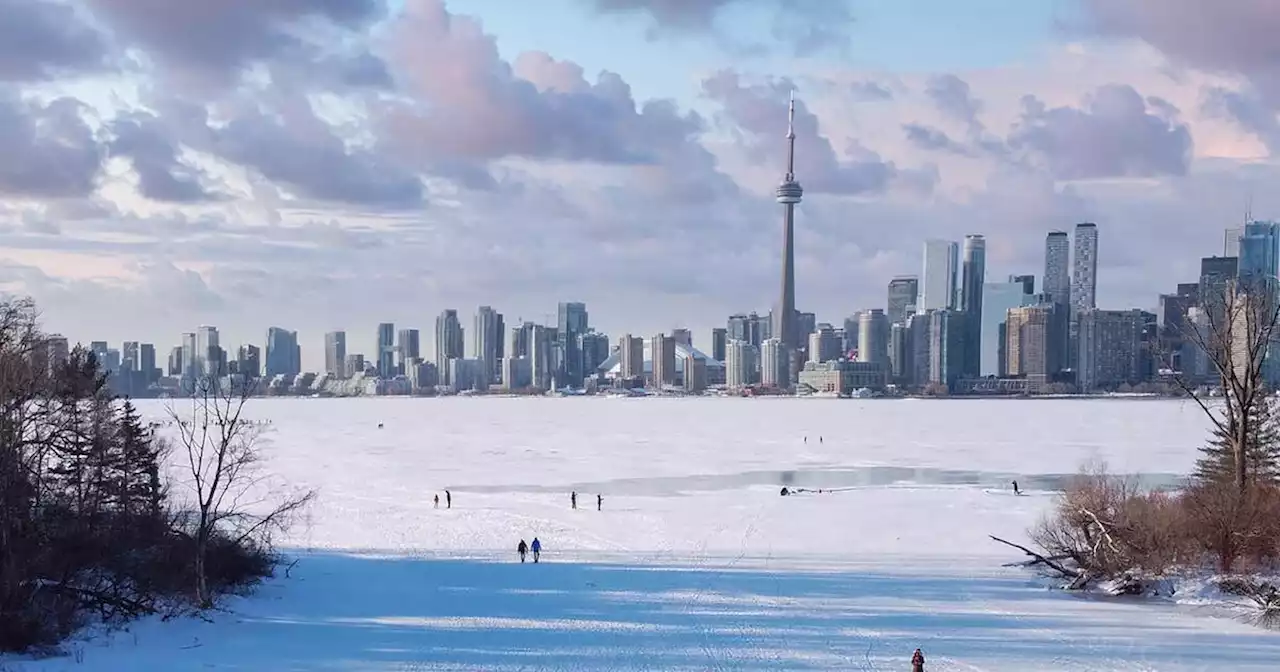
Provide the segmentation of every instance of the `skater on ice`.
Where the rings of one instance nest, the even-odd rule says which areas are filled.
[[[533,561],[536,565],[539,561],[541,548],[541,544],[539,539],[535,537],[532,543],[531,548],[533,556]]]
[[[525,562],[527,551],[528,553],[528,546],[525,541],[526,540],[520,539],[517,549],[521,564]]]
[[[1019,495],[1021,494],[1017,480],[1012,480],[1012,486],[1014,495]]]

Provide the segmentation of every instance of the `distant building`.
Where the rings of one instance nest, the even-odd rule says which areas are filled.
[[[798,376],[800,389],[815,393],[847,396],[860,389],[881,390],[887,385],[887,370],[883,365],[874,363],[844,360],[838,360],[820,363],[808,362]]]
[[[919,293],[917,311],[950,309],[956,307],[957,289],[957,275],[959,268],[959,245],[953,241],[931,239],[924,242],[924,257],[922,273],[919,280]]]
[[[1050,381],[1051,377],[1061,368],[1055,358],[1062,350],[1059,340],[1064,336],[1057,316],[1063,308],[1055,303],[1042,303],[1009,310],[1006,325],[1006,335],[1007,375],[1028,378],[1030,391],[1037,391]]]
[[[685,391],[691,393],[699,393],[707,388],[707,360],[696,357],[691,350],[684,358],[684,378],[683,383]]]
[[[765,341],[761,347],[761,383],[766,387],[784,389],[790,387],[790,364],[789,353],[780,339],[771,339]]]
[[[580,349],[582,336],[590,331],[589,316],[585,302],[561,302],[558,307],[558,330],[557,335],[560,351],[563,359],[560,367],[559,376],[562,384],[577,388],[581,387],[585,378],[590,372],[590,367],[586,365],[583,354]]]
[[[366,364],[362,354],[352,353],[346,355],[344,361],[343,378],[351,378],[358,375],[363,375],[366,369]]]
[[[859,326],[859,338],[858,361],[876,363],[888,369],[888,340],[890,323],[884,311],[878,309],[866,310],[860,315]]]
[[[741,340],[732,340],[727,344],[725,361],[726,387],[733,389],[740,389],[755,384],[758,380],[757,376],[759,352],[757,348],[749,342]]]
[[[300,350],[297,339],[297,333],[283,328],[273,327],[268,328],[265,357],[265,375],[269,377],[280,375],[297,375],[301,373],[300,356]]]
[[[417,364],[410,365],[410,360],[421,359],[420,344],[420,333],[418,329],[401,329],[397,332],[396,355],[396,366],[398,371],[408,376],[410,367]]]
[[[1027,283],[1010,281],[1003,283],[986,283],[983,289],[984,294],[981,336],[981,376],[1002,376],[1006,375],[1007,357],[1005,351],[1007,338],[1005,326],[1009,310],[1034,303],[1036,298],[1027,291]]]
[[[672,331],[671,336],[677,344],[691,347],[693,344],[692,332],[686,328],[677,328]]]
[[[255,378],[262,376],[262,363],[261,350],[257,346],[246,344],[240,347],[237,353],[237,371],[240,375]]]
[[[817,363],[839,359],[844,357],[842,337],[830,324],[823,323],[817,326],[815,332],[809,335],[808,360]]]
[[[472,358],[484,362],[480,375],[486,387],[500,376],[500,347],[505,331],[502,315],[489,306],[480,306],[475,316],[472,334]]]
[[[379,376],[385,379],[393,378],[397,372],[395,361],[395,327],[393,323],[380,323],[377,328],[376,341],[376,359]]]
[[[1081,312],[1079,316],[1077,386],[1080,391],[1085,392],[1101,389],[1111,389],[1121,384],[1134,384],[1141,381],[1140,357],[1143,339],[1143,312],[1139,310],[1122,311],[1090,309]]]
[[[324,337],[325,345],[325,372],[331,376],[342,378],[349,377],[346,367],[346,331],[334,331],[326,333]]]
[[[712,328],[712,357],[718,361],[724,363],[727,355],[726,345],[727,347],[727,329],[723,328]]]
[[[938,310],[931,314],[929,330],[929,383],[950,390],[955,386],[956,382],[964,376],[965,339],[967,335],[965,321],[968,314],[951,310]]]
[[[456,309],[444,309],[437,318],[435,326],[435,343],[437,368],[443,385],[452,385],[450,360],[464,357],[464,333]]]
[[[502,382],[502,389],[509,392],[525,389],[532,385],[531,360],[527,357],[513,357],[509,356],[503,359]]]
[[[644,344],[641,338],[626,334],[620,338],[619,344],[620,360],[620,377],[628,379],[644,379]]]
[[[673,337],[662,334],[658,334],[650,339],[650,350],[652,363],[653,387],[659,389],[665,386],[674,384],[676,380],[676,368],[675,364],[676,352],[676,341]]]
[[[914,312],[914,308],[917,304],[919,288],[919,279],[915,276],[899,276],[894,278],[889,282],[886,315],[890,323],[900,323],[904,324],[909,310]]]
[[[747,342],[758,348],[763,341],[771,337],[771,319],[770,315],[761,316],[753,312],[749,314],[736,314],[729,317],[727,328],[727,340],[738,340]]]

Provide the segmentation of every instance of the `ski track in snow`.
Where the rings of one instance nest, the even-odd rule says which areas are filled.
[[[1002,488],[1007,474],[1070,474],[1085,460],[1105,458],[1116,471],[1157,473],[1187,469],[1206,427],[1197,412],[1178,402],[997,401],[920,403],[757,400],[451,399],[411,400],[255,400],[250,415],[273,419],[264,448],[277,482],[318,488],[319,500],[284,542],[299,561],[290,578],[273,579],[252,596],[228,599],[211,620],[147,620],[108,636],[84,636],[69,645],[84,658],[0,659],[3,672],[135,670],[347,670],[905,670],[914,647],[924,648],[930,672],[1009,670],[1272,670],[1280,656],[1280,636],[1198,610],[1159,603],[1081,599],[1052,590],[1023,571],[999,566],[1020,558],[986,538],[988,533],[1016,540],[1053,503],[1052,492],[1028,489],[1018,498]],[[536,536],[545,544],[542,564],[514,563],[516,541]],[[861,467],[906,468],[887,482],[842,482]],[[972,470],[979,484],[931,483],[937,470]],[[778,487],[790,478],[820,479],[802,487],[829,490],[779,498]],[[595,511],[595,492],[579,491],[580,509],[569,509],[569,490],[580,484],[600,484],[604,511]],[[433,508],[432,495],[452,489],[454,508]],[[142,402],[143,412],[160,416],[161,402]],[[777,483],[759,475],[777,471]]]

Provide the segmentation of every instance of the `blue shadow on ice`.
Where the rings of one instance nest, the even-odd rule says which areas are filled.
[[[921,645],[935,662],[956,659],[1003,667],[1032,662],[1036,669],[1076,669],[1085,661],[1162,669],[1266,669],[1280,659],[1280,637],[1260,632],[1187,626],[1186,616],[1162,605],[1083,604],[1062,594],[1037,588],[1023,576],[965,578],[894,576],[853,571],[785,572],[727,567],[683,568],[544,561],[539,564],[305,553],[289,579],[271,582],[259,595],[229,605],[230,613],[199,636],[203,645],[167,662],[175,670],[228,665],[240,669],[358,669],[363,670],[500,669],[904,669],[912,649]],[[147,661],[130,658],[146,670]]]

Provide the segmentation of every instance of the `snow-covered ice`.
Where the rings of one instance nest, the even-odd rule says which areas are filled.
[[[1154,400],[882,401],[756,399],[454,399],[257,400],[249,414],[272,422],[265,446],[271,469],[291,484],[317,488],[320,498],[285,541],[299,564],[252,596],[229,600],[211,620],[144,621],[124,632],[77,642],[80,658],[0,662],[11,670],[352,670],[905,669],[913,648],[923,647],[931,670],[1263,670],[1280,661],[1280,637],[1200,608],[1159,602],[1087,599],[1048,589],[1022,570],[1001,567],[1018,553],[988,540],[990,533],[1017,541],[1052,501],[1051,490],[1087,460],[1106,460],[1112,469],[1160,482],[1188,471],[1208,425],[1193,404]],[[537,536],[544,542],[543,564],[518,564],[514,545]],[[779,497],[781,484],[825,492]],[[143,411],[159,418],[164,402],[143,402]],[[1029,496],[1007,494],[1015,477]],[[568,507],[572,490],[579,492],[579,511]],[[446,487],[455,507],[444,508]]]

